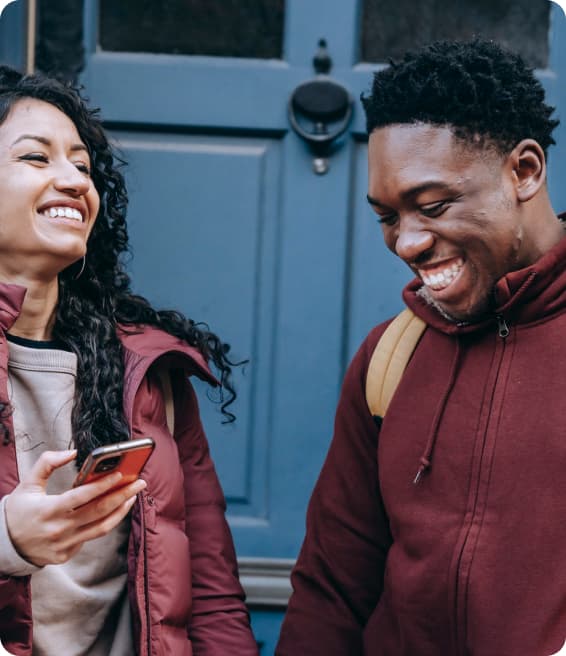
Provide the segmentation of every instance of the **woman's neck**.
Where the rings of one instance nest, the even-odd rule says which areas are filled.
[[[21,276],[17,279],[3,280],[3,282],[23,285],[27,290],[20,314],[10,330],[11,334],[31,340],[51,340],[58,298],[58,282],[56,278],[49,282],[25,279]]]

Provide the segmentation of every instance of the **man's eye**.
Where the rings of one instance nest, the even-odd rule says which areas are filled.
[[[440,216],[448,207],[449,203],[446,201],[441,201],[436,203],[424,206],[422,206],[420,210],[423,215],[427,217],[434,218]]]
[[[378,215],[378,222],[383,225],[391,226],[394,225],[397,219],[397,215],[395,214]]]

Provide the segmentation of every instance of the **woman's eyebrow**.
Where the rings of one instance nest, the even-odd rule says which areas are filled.
[[[27,140],[32,140],[37,141],[47,146],[51,146],[51,141],[45,137],[37,135],[29,134],[22,134],[12,143],[12,147],[22,141]]]
[[[22,141],[27,140],[31,140],[36,141],[46,146],[51,146],[52,142],[47,138],[39,135],[29,134],[22,134],[12,143],[11,148],[17,144]],[[82,151],[89,152],[85,145],[79,142],[80,143],[73,144],[70,149],[72,151]]]

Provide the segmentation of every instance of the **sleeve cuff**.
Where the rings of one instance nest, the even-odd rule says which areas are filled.
[[[6,576],[26,576],[43,569],[29,562],[20,556],[13,545],[9,534],[6,520],[5,507],[8,494],[0,500],[0,574]]]

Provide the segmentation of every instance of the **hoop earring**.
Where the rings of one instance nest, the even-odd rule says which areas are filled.
[[[74,277],[75,280],[79,279],[82,274],[84,271],[86,263],[86,255],[83,255],[82,258],[82,263],[81,267],[79,271]]]

